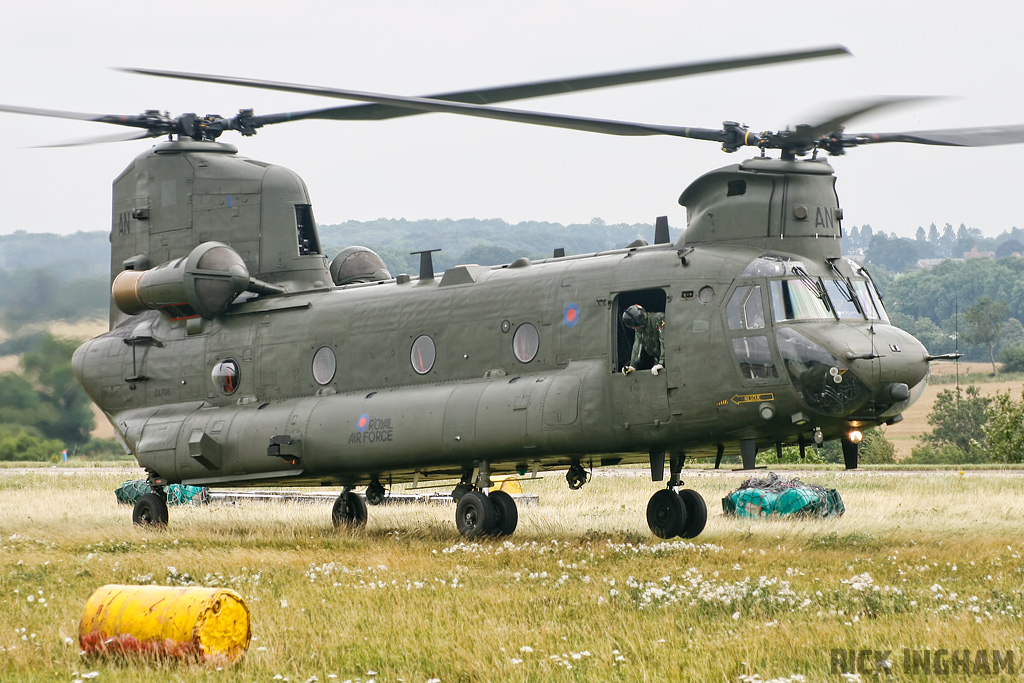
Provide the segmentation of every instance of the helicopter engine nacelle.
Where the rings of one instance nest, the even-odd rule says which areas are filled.
[[[230,247],[218,242],[204,242],[193,249],[188,256],[167,262],[149,270],[142,271],[126,270],[118,274],[112,285],[112,295],[117,308],[126,314],[133,315],[148,309],[160,310],[174,320],[200,317],[211,319],[224,312],[235,298],[250,287],[250,276],[242,257]]]

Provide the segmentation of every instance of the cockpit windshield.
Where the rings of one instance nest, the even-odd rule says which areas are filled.
[[[769,281],[775,321],[824,319],[879,320],[887,322],[887,318],[876,290],[870,280],[827,279],[815,278],[804,274],[800,277]]]
[[[827,295],[821,287],[819,281],[809,277],[769,281],[775,321],[820,319],[833,317]]]
[[[824,280],[824,285],[835,312],[840,319],[865,319],[859,307],[860,302],[847,280]]]
[[[887,323],[889,322],[887,315],[883,307],[880,295],[872,282],[869,278],[868,280],[854,280],[853,283],[858,298],[865,313],[869,319],[877,319]]]

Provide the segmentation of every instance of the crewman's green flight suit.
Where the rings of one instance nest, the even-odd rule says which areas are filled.
[[[629,365],[635,367],[641,356],[642,352],[646,350],[647,354],[656,359],[656,364],[664,366],[665,362],[665,352],[663,336],[663,331],[665,324],[664,314],[659,312],[647,312],[646,322],[643,328],[635,330],[635,337],[631,353]]]

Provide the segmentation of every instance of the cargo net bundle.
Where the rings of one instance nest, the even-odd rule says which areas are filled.
[[[797,479],[788,479],[769,472],[766,478],[749,478],[739,488],[722,499],[724,514],[745,517],[766,517],[770,515],[825,518],[842,516],[846,509],[837,490],[831,489],[815,484],[807,484]]]
[[[164,487],[167,497],[167,506],[191,504],[198,505],[210,503],[210,493],[208,487],[191,486],[180,484],[170,484]],[[130,480],[125,482],[114,491],[118,504],[134,504],[144,495],[151,492],[151,488],[147,480]]]

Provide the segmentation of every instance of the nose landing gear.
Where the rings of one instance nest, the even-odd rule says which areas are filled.
[[[574,490],[578,490],[590,480],[590,473],[586,471],[580,463],[576,461],[570,467],[566,474],[566,479],[570,489]]]
[[[456,525],[461,535],[470,540],[483,537],[506,537],[514,532],[518,523],[518,511],[514,499],[507,493],[500,490],[487,493],[491,485],[487,461],[480,461],[479,473],[474,484],[463,481],[459,486],[465,491],[459,496],[456,511]],[[466,486],[471,486],[471,490],[465,490]]]
[[[384,487],[377,478],[374,478],[367,487],[365,495],[366,497],[366,502],[374,506],[382,504],[384,502],[386,495],[386,491]]]
[[[647,509],[647,519],[649,527],[657,537],[667,539],[676,537],[687,538],[694,538],[703,531],[707,520],[707,509],[705,501],[694,489],[680,489],[683,483],[680,477],[681,470],[685,460],[685,455],[672,453],[670,457],[670,478],[666,488],[657,492],[651,497]],[[658,480],[656,469],[658,465],[652,456],[652,477]],[[660,464],[663,472],[663,460]]]
[[[350,487],[346,487],[335,502],[332,511],[332,523],[337,529],[342,527],[353,529],[365,526],[367,519],[367,510],[365,502]]]

